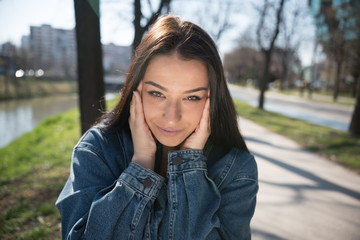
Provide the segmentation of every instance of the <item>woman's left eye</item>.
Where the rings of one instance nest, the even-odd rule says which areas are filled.
[[[161,93],[157,91],[149,91],[149,95],[154,96],[152,97],[162,98],[165,96]]]
[[[185,100],[192,101],[197,101],[202,100],[197,96],[189,96],[185,98],[187,99]]]

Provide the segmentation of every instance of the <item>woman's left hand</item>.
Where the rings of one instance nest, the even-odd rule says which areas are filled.
[[[211,132],[210,123],[210,101],[209,96],[206,101],[202,116],[198,125],[195,130],[180,146],[180,150],[187,149],[203,149],[209,136]]]

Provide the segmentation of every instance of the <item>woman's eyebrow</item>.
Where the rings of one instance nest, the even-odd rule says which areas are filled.
[[[184,93],[191,93],[201,91],[206,91],[209,89],[206,87],[201,87],[197,88],[190,90],[185,91]]]
[[[146,84],[152,85],[164,91],[168,91],[166,90],[168,89],[152,81],[147,81],[143,83]],[[184,93],[191,93],[201,91],[206,91],[209,89],[206,87],[200,87],[198,88],[197,88],[185,91]]]
[[[147,84],[152,85],[164,91],[166,91],[168,90],[164,87],[152,81],[147,81],[143,83]]]

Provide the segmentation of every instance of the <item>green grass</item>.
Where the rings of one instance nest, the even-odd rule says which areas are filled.
[[[65,113],[56,115],[47,119],[40,124],[32,131],[25,134],[4,148],[0,149],[0,221],[0,239],[61,239],[61,234],[60,216],[54,204],[69,175],[71,156],[73,148],[80,137],[79,116],[79,110],[75,109]],[[117,98],[108,104],[110,109],[116,103]]]
[[[73,148],[80,136],[80,131],[78,122],[79,114],[77,110],[73,110],[64,114],[60,114],[49,118],[36,127],[34,130],[26,134],[0,150],[1,161],[0,164],[0,196],[1,200],[0,207],[0,239],[60,239],[60,216],[55,208],[54,204],[64,184],[69,173],[71,154]]]
[[[288,117],[275,113],[261,110],[243,102],[238,100],[234,100],[237,111],[242,117],[246,118],[266,127],[280,134],[288,137],[301,145],[305,148],[324,156],[345,166],[358,172],[360,172],[360,138],[350,137],[347,133],[321,126],[313,124],[300,120]]]

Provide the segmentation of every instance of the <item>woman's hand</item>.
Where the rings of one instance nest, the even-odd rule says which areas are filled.
[[[186,149],[203,149],[209,136],[211,132],[210,123],[210,105],[209,96],[206,101],[202,116],[198,125],[193,133],[181,144],[180,148],[181,150]]]
[[[130,111],[129,124],[132,136],[133,143],[134,147],[134,153],[132,161],[148,169],[153,170],[154,168],[155,157],[156,147],[156,143],[146,122],[144,117],[142,101],[140,93],[142,89],[142,82],[136,92],[134,90],[133,95],[130,105]]]

